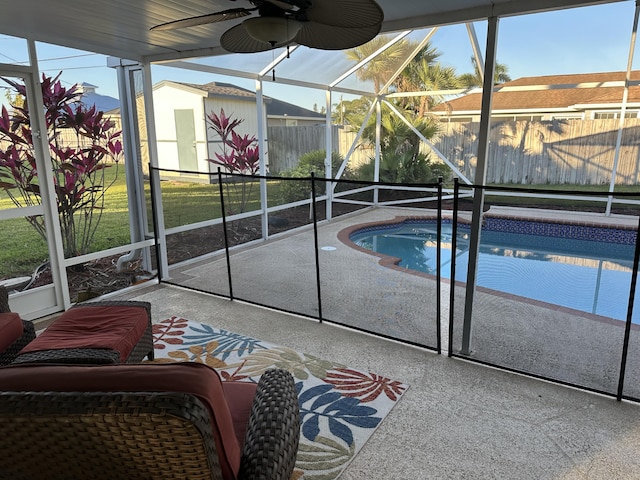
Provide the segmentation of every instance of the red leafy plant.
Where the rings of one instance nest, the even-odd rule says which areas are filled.
[[[259,172],[259,162],[260,158],[258,142],[255,136],[237,134],[236,128],[245,120],[234,118],[233,115],[227,116],[221,107],[219,114],[212,112],[208,113],[206,119],[208,127],[214,131],[221,140],[220,153],[215,153],[215,158],[206,160],[222,167],[228,174],[255,175]],[[243,177],[236,177],[225,180],[227,203],[232,207],[230,213],[241,213],[245,212],[252,195],[252,189],[254,182]]]
[[[64,251],[66,258],[88,253],[104,209],[105,193],[115,180],[106,186],[105,169],[115,164],[116,168],[122,156],[121,131],[117,130],[114,122],[93,106],[86,106],[81,101],[82,93],[77,85],[67,88],[63,87],[59,79],[60,73],[54,78],[43,74],[41,84],[50,160]],[[34,138],[38,139],[37,127],[32,126],[25,85],[8,79],[1,79],[14,90],[9,95],[9,109],[3,104],[0,114],[0,186],[18,208],[41,204],[42,190],[36,163],[36,148]],[[25,217],[42,237],[47,239],[43,216]]]

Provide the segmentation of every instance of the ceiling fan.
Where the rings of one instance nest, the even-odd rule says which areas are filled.
[[[157,25],[151,28],[152,31],[177,29],[236,19],[244,17],[251,17],[227,30],[220,38],[220,44],[225,50],[236,53],[254,53],[294,44],[325,50],[340,50],[352,48],[361,45],[374,38],[380,31],[383,19],[383,11],[374,0],[248,0],[253,6],[249,8],[233,8],[213,13],[176,20]]]

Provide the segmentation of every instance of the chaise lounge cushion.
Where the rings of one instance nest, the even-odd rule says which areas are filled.
[[[215,371],[204,364],[192,363],[148,364],[87,365],[25,364],[0,368],[0,387],[2,391],[63,392],[166,392],[188,393],[195,396],[208,408],[213,419],[213,434],[224,479],[236,479],[239,471],[243,440],[251,404],[255,395],[256,384],[232,382],[223,383]]]
[[[118,351],[121,359],[126,359],[144,333],[150,323],[147,314],[144,308],[132,306],[92,306],[90,307],[75,307],[65,312],[46,329],[46,335],[41,335],[21,350],[20,354],[49,350],[81,348],[100,348]]]
[[[13,313],[10,312],[6,313],[0,313],[0,352],[5,350],[23,335],[23,323],[18,313]]]

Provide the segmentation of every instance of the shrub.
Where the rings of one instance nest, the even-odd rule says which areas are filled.
[[[315,150],[302,155],[299,160],[298,164],[295,168],[281,172],[280,176],[287,177],[305,179],[298,181],[289,180],[283,181],[281,188],[281,195],[284,202],[292,202],[310,198],[311,196],[311,183],[307,180],[313,172],[317,179],[325,179],[325,164],[326,150]],[[337,152],[332,152],[331,160],[332,166],[332,174],[334,177],[343,162],[343,156]],[[325,193],[325,186],[326,182],[316,182],[316,194],[321,195]],[[343,178],[348,177],[349,173],[346,169],[343,173]]]
[[[221,139],[221,153],[215,153],[215,158],[206,160],[212,163],[224,167],[228,173],[246,175],[255,175],[259,172],[260,158],[258,142],[255,136],[237,134],[236,129],[244,120],[232,118],[234,114],[227,116],[222,108],[218,115],[211,111],[207,116],[206,121],[208,125]],[[243,177],[230,178],[224,183],[227,199],[230,203],[230,213],[244,213],[251,199],[254,182]]]
[[[81,102],[81,93],[76,84],[68,89],[63,87],[57,77],[52,78],[43,74],[41,86],[45,111],[45,118],[56,200],[65,256],[69,257],[88,253],[102,215],[106,191],[113,183],[105,185],[105,169],[111,166],[108,162],[118,162],[122,155],[121,132],[115,129],[115,123],[93,106],[89,108]],[[11,96],[11,112],[3,105],[0,114],[0,142],[4,144],[0,152],[0,185],[18,208],[41,204],[41,189],[35,159],[34,138],[26,95],[26,86],[3,78],[14,90],[15,94]],[[25,217],[43,239],[47,239],[43,215]]]
[[[391,183],[431,183],[437,181],[437,178],[441,173],[440,169],[434,169],[429,160],[428,156],[422,153],[416,153],[408,152],[381,155],[379,181]],[[369,162],[363,165],[357,170],[356,175],[357,179],[365,181],[373,181],[375,168],[375,159],[371,158]]]

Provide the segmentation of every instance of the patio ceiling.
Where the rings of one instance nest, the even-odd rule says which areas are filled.
[[[248,0],[108,0],[93,2],[82,0],[66,0],[54,1],[32,0],[11,1],[3,0],[0,18],[0,33],[139,61],[167,60],[195,56],[227,54],[220,46],[219,39],[223,32],[243,19],[175,30],[150,32],[149,28],[157,24],[186,17],[206,14],[235,7],[250,6]],[[384,12],[383,33],[436,25],[470,21],[494,15],[501,16],[582,5],[611,2],[575,0],[441,0],[377,0]]]

